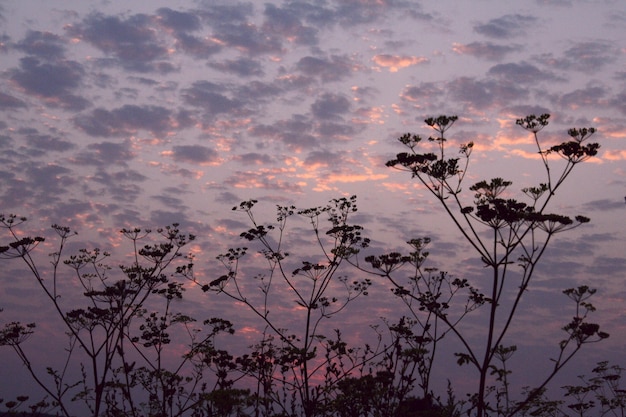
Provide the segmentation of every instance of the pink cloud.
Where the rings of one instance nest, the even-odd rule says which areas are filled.
[[[372,59],[377,65],[381,67],[388,68],[390,72],[396,72],[404,68],[429,62],[428,58],[422,57],[411,56],[401,55],[396,55],[382,54],[380,55],[375,55]]]
[[[626,150],[619,150],[616,149],[612,150],[607,150],[607,151],[603,153],[602,158],[607,160],[612,161],[626,160]]]

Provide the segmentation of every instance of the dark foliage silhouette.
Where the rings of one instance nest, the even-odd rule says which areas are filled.
[[[609,336],[596,324],[587,322],[587,315],[595,309],[587,300],[595,291],[585,286],[564,290],[565,294],[575,302],[574,319],[563,327],[566,335],[559,343],[553,367],[539,384],[520,401],[511,401],[505,361],[516,351],[516,345],[504,345],[520,303],[543,256],[554,235],[570,230],[588,222],[588,218],[579,215],[574,217],[548,212],[551,200],[575,167],[598,153],[598,143],[588,143],[589,137],[596,132],[594,128],[569,129],[569,141],[544,149],[537,134],[548,125],[549,114],[532,115],[517,120],[517,124],[532,134],[545,172],[545,182],[522,189],[526,202],[509,197],[512,182],[501,178],[479,181],[467,188],[471,193],[463,192],[474,143],[460,145],[459,156],[449,156],[447,132],[459,118],[453,115],[426,119],[425,123],[437,133],[426,141],[419,135],[405,134],[397,140],[409,149],[387,162],[387,166],[406,171],[423,185],[437,201],[465,240],[475,251],[490,276],[489,285],[475,286],[464,279],[455,278],[423,266],[428,254],[425,249],[429,239],[415,239],[408,242],[412,250],[407,256],[396,253],[379,256],[371,256],[365,259],[379,275],[386,277],[414,316],[421,318],[422,329],[431,347],[426,369],[432,368],[437,344],[446,332],[454,333],[465,349],[457,354],[458,364],[474,366],[479,375],[478,391],[471,399],[471,407],[479,417],[494,412],[500,415],[515,415],[538,395],[550,380],[570,361],[583,345],[599,341]],[[462,320],[470,313],[483,308],[488,310],[488,317],[480,343],[471,342],[473,331],[464,329]],[[401,281],[396,270],[407,264],[414,272],[408,282]],[[452,298],[462,291],[466,294],[461,310],[451,311]],[[565,160],[557,172],[549,158],[553,153]],[[488,401],[489,392],[496,392],[497,407]],[[490,376],[501,388],[490,388]],[[522,273],[511,271],[516,265]],[[428,388],[427,377],[421,386]],[[439,330],[441,322],[446,330]]]
[[[303,209],[277,205],[275,221],[262,223],[256,219],[257,200],[245,201],[232,209],[244,215],[252,226],[239,235],[245,245],[232,247],[215,259],[225,272],[208,278],[195,275],[196,258],[184,250],[196,237],[182,232],[176,224],[158,230],[124,229],[120,231],[132,256],[113,268],[110,253],[96,248],[65,254],[67,243],[76,233],[64,226],[52,225],[58,242],[45,268],[33,256],[45,239],[23,236],[24,217],[0,215],[0,226],[7,233],[0,254],[2,262],[21,261],[67,334],[65,359],[42,369],[36,366],[30,345],[36,337],[36,323],[7,322],[0,331],[0,346],[13,351],[33,380],[47,395],[41,400],[24,395],[0,400],[8,414],[71,416],[77,409],[85,416],[203,416],[332,417],[507,416],[624,415],[626,398],[620,384],[622,368],[602,361],[576,385],[565,386],[563,399],[549,399],[546,386],[583,347],[609,337],[588,317],[596,308],[589,302],[596,290],[584,285],[562,291],[572,304],[572,311],[565,313],[563,334],[550,355],[553,365],[539,381],[531,381],[521,393],[512,392],[510,359],[519,349],[509,338],[522,299],[553,236],[586,224],[589,218],[548,212],[552,199],[575,167],[596,154],[600,145],[588,142],[594,128],[569,129],[567,142],[544,149],[537,134],[548,124],[549,115],[522,118],[516,122],[533,136],[545,175],[545,182],[520,190],[524,200],[512,198],[511,181],[495,178],[464,186],[474,144],[461,145],[459,155],[449,156],[447,132],[458,119],[446,115],[424,121],[437,133],[426,141],[411,133],[398,138],[407,149],[386,165],[408,172],[428,190],[488,272],[488,279],[477,282],[432,267],[429,257],[430,237],[417,237],[409,241],[407,253],[372,254],[365,229],[351,221],[357,210],[356,197],[334,199],[324,206]],[[405,309],[401,318],[373,323],[369,343],[349,343],[343,321],[357,298],[369,296],[372,285],[390,285]],[[235,353],[229,343],[238,325],[228,317],[193,318],[185,308],[185,292],[191,289],[203,291],[209,304],[217,296],[246,308],[260,337],[242,353]],[[443,364],[437,356],[447,337],[455,337],[462,347],[455,357],[459,365],[472,367],[477,376],[476,390],[467,398],[459,401],[451,379],[445,393],[434,392],[431,378]],[[307,221],[309,246],[299,255],[290,227],[298,219]],[[479,344],[466,323],[468,316],[482,314],[486,319]],[[289,310],[289,320],[275,312]],[[70,303],[80,297],[82,308]],[[555,168],[554,154],[563,159]],[[283,300],[286,289],[293,299]]]

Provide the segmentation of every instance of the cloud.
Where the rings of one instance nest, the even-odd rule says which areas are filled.
[[[255,60],[241,57],[234,60],[226,60],[222,62],[212,62],[208,64],[211,67],[226,73],[239,75],[243,77],[260,76],[264,75],[263,69],[260,63]]]
[[[332,5],[321,3],[295,1],[291,0],[285,2],[281,5],[281,9],[287,11],[293,15],[298,16],[299,19],[311,25],[312,27],[320,29],[327,29],[337,24],[338,15]]]
[[[317,137],[313,135],[313,123],[308,117],[298,114],[293,114],[290,119],[285,119],[276,121],[270,124],[257,124],[250,129],[250,134],[259,137],[280,141],[293,150],[298,150],[316,147],[320,144]]]
[[[253,171],[235,171],[226,179],[224,183],[229,186],[238,189],[261,189],[299,194],[303,193],[303,183],[290,181],[286,176],[289,170],[280,168],[263,168]]]
[[[311,109],[313,116],[322,119],[329,120],[336,119],[341,119],[343,114],[348,113],[351,107],[351,103],[345,96],[337,94],[325,93],[312,104]]]
[[[237,23],[224,22],[214,25],[214,31],[211,37],[224,47],[233,48],[251,56],[255,56],[268,54],[279,55],[283,52],[283,45],[282,38],[276,34],[264,31],[256,25],[248,22]]]
[[[73,175],[73,171],[66,167],[53,163],[48,163],[44,165],[33,163],[28,163],[24,165],[24,173],[28,182],[25,188],[18,195],[27,195],[30,193],[38,194],[41,201],[45,201],[45,207],[51,207],[53,203],[65,200],[66,190],[78,185],[79,181],[77,177]],[[28,189],[28,193],[24,192]]]
[[[215,201],[232,205],[240,203],[243,200],[237,195],[229,191],[224,191],[217,194]],[[245,223],[229,219],[224,219],[219,221],[222,223],[226,223],[226,225],[231,225],[236,227],[229,227],[230,230],[234,230],[243,229],[249,225]]]
[[[223,50],[223,46],[217,40],[213,39],[200,38],[186,33],[177,34],[175,48],[180,50],[196,58],[207,58]]]
[[[254,16],[254,8],[252,3],[233,3],[217,4],[212,0],[205,0],[200,15],[212,25],[219,25],[224,23],[228,24],[235,23],[243,23],[247,21],[249,17]]]
[[[402,0],[346,0],[338,2],[336,9],[336,13],[339,24],[351,26],[371,23],[381,20],[385,16],[392,15],[396,18],[401,17],[408,17],[421,20],[428,20],[432,19],[432,15],[422,11],[422,7],[418,4],[413,2],[406,2]]]
[[[475,32],[490,38],[499,39],[508,39],[520,36],[526,33],[528,28],[538,20],[534,16],[517,14],[508,14],[498,18],[489,20],[487,23],[477,24],[473,27]]]
[[[400,100],[394,107],[394,112],[402,117],[412,117],[416,120],[424,117],[424,112],[430,114],[435,109],[439,112],[446,112],[449,107],[446,103],[446,95],[448,92],[444,84],[431,82],[421,82],[416,85],[410,84],[406,85],[399,94]],[[419,116],[415,115],[418,111]]]
[[[26,108],[26,103],[23,101],[11,95],[0,92],[0,109],[7,110],[13,110],[21,108]]]
[[[100,161],[100,165],[96,171],[87,177],[90,182],[90,188],[86,195],[95,200],[106,196],[105,201],[113,201],[119,205],[119,211],[129,213],[133,213],[132,204],[143,197],[144,188],[141,184],[149,178],[134,169],[128,169],[112,172],[107,172],[114,166],[124,165],[123,163],[109,164]],[[138,213],[131,217],[138,218],[142,216]],[[118,206],[113,209],[118,211]],[[137,224],[137,222],[130,222]]]
[[[310,77],[319,78],[323,82],[331,82],[343,80],[353,75],[361,66],[346,55],[332,55],[328,58],[321,58],[310,56],[301,58],[296,65],[296,70]]]
[[[135,154],[131,148],[129,139],[121,143],[111,142],[103,142],[90,144],[84,149],[78,152],[70,158],[70,162],[76,165],[85,166],[99,167],[100,169],[113,166],[125,166],[131,160],[135,158]]]
[[[46,218],[55,219],[64,226],[70,226],[74,231],[88,224],[93,227],[99,224],[100,220],[93,205],[88,201],[83,200],[66,196],[62,201],[59,201],[56,205],[43,207],[40,215]]]
[[[267,101],[274,100],[282,93],[287,93],[285,89],[281,88],[280,83],[274,82],[267,82],[254,80],[237,87],[233,93],[235,97],[245,98],[248,106],[248,108],[253,107],[257,107],[261,104],[265,104]]]
[[[245,166],[256,165],[262,166],[271,164],[275,160],[271,156],[266,154],[254,152],[247,153],[233,156],[233,160],[238,162]]]
[[[531,84],[531,85],[546,81],[565,81],[564,79],[553,74],[542,70],[533,65],[526,62],[521,62],[519,63],[509,63],[496,65],[490,68],[487,74],[501,79],[507,82],[515,84]]]
[[[203,28],[201,16],[196,12],[185,12],[169,9],[171,8],[161,8],[156,11],[156,22],[167,31],[171,33],[175,40],[173,49],[178,50],[197,58],[206,58],[221,51],[224,47],[216,40],[206,36],[196,36],[191,33],[200,31]]]
[[[616,257],[618,256],[613,257],[604,255],[606,256],[599,256],[595,258],[593,264],[587,266],[588,273],[597,276],[611,277],[616,271],[626,271],[626,260],[623,256]]]
[[[151,198],[159,202],[168,208],[177,210],[183,213],[187,208],[183,200],[179,198],[166,195],[158,195],[156,196],[152,196]]]
[[[66,50],[66,41],[61,37],[53,33],[29,30],[24,39],[18,42],[15,46],[16,49],[26,53],[27,54],[41,59],[52,60],[59,60],[63,58]]]
[[[524,117],[533,114],[537,115],[546,114],[550,114],[550,108],[539,105],[514,104],[506,107],[505,111],[502,112],[500,118],[501,120],[506,118],[506,123],[508,123],[512,126],[516,119]]]
[[[195,226],[194,222],[189,219],[186,213],[179,210],[172,211],[164,210],[156,209],[158,210],[151,210],[148,221],[150,225],[156,225],[160,227],[163,227],[175,224],[179,224],[180,228],[183,230],[188,229]]]
[[[390,72],[396,72],[401,69],[421,64],[428,63],[429,61],[426,57],[407,56],[403,56],[384,54],[380,55],[375,55],[372,59],[376,64],[382,67],[388,68]]]
[[[363,171],[346,168],[342,170],[334,170],[330,173],[321,177],[316,183],[316,187],[320,190],[326,190],[337,189],[331,186],[343,183],[353,183],[382,180],[388,178],[388,174],[373,173],[371,169],[366,169]]]
[[[160,106],[154,106],[150,105],[142,106],[127,104],[116,109],[108,110],[99,108],[94,110],[87,114],[78,115],[74,119],[74,123],[79,129],[92,136],[101,137],[129,136],[134,134],[141,130],[150,131],[155,137],[161,137],[166,136],[169,130],[175,122],[172,112],[168,109]]]
[[[418,107],[423,108],[436,108],[441,107],[435,104],[436,100],[443,96],[445,92],[443,88],[436,83],[428,82],[423,82],[417,85],[409,85],[404,88],[400,94],[400,98],[404,101],[414,104]]]
[[[602,126],[601,131],[602,136],[609,139],[619,139],[626,138],[626,121],[619,118],[605,117],[595,117],[593,120],[593,124],[597,126]]]
[[[620,150],[612,149],[614,150],[609,150],[605,151],[602,155],[602,158],[611,161],[626,161],[626,150]]]
[[[606,98],[608,91],[602,86],[596,85],[594,86],[590,86],[567,93],[563,94],[559,97],[554,99],[555,103],[559,105],[561,108],[578,109],[582,107],[592,107],[597,109],[606,106]]]
[[[610,99],[610,103],[613,107],[618,109],[622,114],[626,115],[626,89],[618,93],[613,97]]]
[[[485,59],[491,61],[500,61],[507,55],[522,50],[522,47],[518,45],[507,45],[495,44],[491,42],[480,42],[476,41],[468,44],[454,43],[453,46],[453,51],[458,54],[463,55],[469,55],[481,59]]]
[[[603,212],[615,210],[624,210],[626,205],[623,196],[615,196],[615,198],[609,199],[610,198],[605,199],[593,200],[586,203],[582,206],[585,212],[592,211],[598,211]],[[604,241],[612,240],[616,240],[615,237],[604,236]],[[626,157],[626,151],[625,154]]]
[[[170,156],[177,162],[192,163],[192,164],[205,165],[215,164],[220,162],[219,155],[216,150],[202,145],[177,145],[172,148],[172,151],[166,151],[162,153],[163,155]]]
[[[309,152],[302,165],[307,171],[315,170],[319,169],[323,167],[339,166],[343,162],[341,157],[338,153],[327,150],[320,150],[316,151]]]
[[[469,77],[460,77],[447,83],[447,89],[452,99],[464,104],[468,107],[468,111],[474,111],[471,109],[485,110],[494,106],[502,107],[506,105],[510,105],[519,100],[529,97],[529,92],[527,88],[520,86],[513,85],[508,82],[492,80],[479,80]]]
[[[165,7],[157,10],[156,14],[158,17],[158,22],[164,27],[172,30],[178,33],[192,32],[201,29],[201,21],[196,13],[179,11]]]
[[[337,140],[350,141],[358,132],[364,128],[363,126],[356,126],[349,122],[342,123],[324,122],[317,125],[316,131],[324,140],[324,144],[327,146]],[[332,138],[332,141],[328,140]]]
[[[157,31],[153,30],[151,17],[140,13],[132,15],[124,19],[116,16],[106,16],[101,13],[92,13],[80,23],[75,25],[67,25],[65,29],[68,36],[90,43],[108,56],[113,57],[113,61],[109,60],[101,60],[102,63],[113,63],[130,71],[167,73],[174,70],[173,66],[165,61],[168,55],[168,48],[160,42],[157,36]]]
[[[319,31],[313,27],[306,26],[302,24],[300,17],[295,10],[288,8],[278,7],[272,4],[266,3],[264,12],[265,20],[263,24],[263,30],[267,33],[279,34],[284,38],[297,45],[314,45],[318,43],[317,33]]]
[[[54,62],[43,62],[34,57],[25,57],[20,59],[20,68],[9,70],[9,77],[25,93],[40,98],[48,105],[52,107],[59,107],[73,111],[85,109],[89,104],[87,100],[73,93],[81,86],[85,72],[82,65],[74,61],[65,60]]]
[[[95,181],[104,184],[109,184],[138,183],[145,182],[149,178],[138,171],[132,169],[125,169],[120,171],[112,172],[108,172],[98,169],[96,173],[92,178]],[[108,164],[101,168],[109,168]],[[122,153],[127,151],[121,150]]]
[[[354,86],[350,89],[355,95],[355,102],[366,102],[370,99],[374,98],[381,92],[378,88],[370,86]]]
[[[568,7],[572,6],[572,1],[570,0],[537,0],[537,3],[541,5],[555,6],[560,7]]]
[[[536,57],[537,60],[545,65],[564,71],[576,71],[588,74],[595,74],[601,69],[616,61],[617,57],[621,55],[620,51],[613,43],[605,41],[586,41],[582,42],[578,42],[563,52],[559,57],[552,53],[543,54]]]
[[[185,103],[204,109],[208,113],[212,115],[223,113],[237,113],[243,107],[243,102],[237,98],[230,98],[223,94],[227,91],[225,87],[208,81],[198,81],[193,83],[191,87],[182,90],[182,96]]]
[[[46,155],[50,152],[63,152],[78,148],[73,142],[49,135],[45,134],[40,134],[36,132],[31,132],[25,135],[28,143],[33,149]]]

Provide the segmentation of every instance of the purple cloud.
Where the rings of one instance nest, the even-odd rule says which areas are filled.
[[[212,36],[220,43],[226,46],[240,50],[251,56],[255,56],[269,54],[281,54],[283,51],[283,45],[282,38],[277,34],[271,32],[267,32],[255,25],[246,22],[237,24],[231,23],[224,23],[214,26],[214,31]]]
[[[99,108],[92,111],[88,114],[83,114],[74,118],[74,124],[80,129],[91,136],[102,137],[110,137],[131,135],[135,133],[139,130],[145,130],[150,132],[156,136],[164,136],[172,126],[173,120],[173,116],[170,110],[159,106],[141,106],[128,104],[119,108],[111,110],[107,110]]]
[[[246,58],[240,58],[233,60],[226,60],[222,62],[212,62],[208,64],[211,67],[224,72],[237,75],[244,77],[260,76],[264,75],[263,69],[259,61]]]
[[[333,55],[328,58],[321,58],[310,56],[301,58],[296,65],[296,70],[310,77],[319,77],[322,82],[327,82],[340,81],[353,75],[355,66],[356,66],[352,59],[345,55],[341,56],[337,55]]]
[[[38,59],[33,57],[20,58],[20,68],[9,70],[10,79],[27,94],[43,99],[48,106],[59,107],[69,110],[82,110],[89,105],[87,100],[73,93],[81,86],[84,75],[84,70],[81,64],[74,61],[42,62]]]
[[[507,55],[522,50],[522,47],[518,45],[507,45],[497,44],[490,42],[470,42],[472,43],[465,44],[455,43],[453,49],[455,52],[463,55],[469,55],[479,59],[485,59],[491,61],[500,61]]]
[[[514,63],[499,64],[491,67],[487,73],[488,75],[493,76],[513,84],[536,84],[542,82],[560,82],[565,81],[563,78],[542,70],[531,64],[524,62]]]
[[[15,48],[28,54],[42,59],[53,60],[58,60],[63,59],[66,49],[66,41],[59,36],[53,33],[29,30],[24,39],[19,42],[15,45]]]
[[[113,61],[105,59],[104,63],[112,62],[128,70],[140,72],[157,72],[161,73],[173,71],[173,65],[164,61],[168,55],[167,47],[160,42],[156,32],[152,26],[152,20],[149,16],[142,14],[136,14],[124,19],[114,16],[106,16],[100,13],[92,13],[80,24],[66,26],[66,31],[69,36],[82,40],[91,44],[107,55],[113,57]]]
[[[268,3],[265,7],[264,13],[265,21],[263,24],[263,30],[268,33],[278,34],[294,43],[298,45],[313,45],[317,44],[318,40],[317,36],[318,30],[312,27],[304,26],[301,21],[299,15],[293,10],[276,6]]]
[[[208,147],[200,145],[178,145],[173,147],[171,152],[164,153],[171,156],[175,161],[202,165],[213,164],[219,162],[219,155],[217,151]]]
[[[526,99],[529,95],[528,89],[505,82],[501,82],[492,80],[479,80],[468,77],[460,77],[448,83],[447,89],[452,99],[465,104],[469,109],[474,108],[484,110],[496,105],[500,107],[506,105],[510,105],[521,99]]]
[[[167,28],[175,31],[181,33],[197,31],[201,28],[201,21],[197,14],[192,12],[184,12],[175,10],[165,7],[166,8],[161,8],[156,11],[156,15],[158,16],[159,24]]]
[[[208,81],[196,81],[191,87],[187,88],[182,91],[182,97],[187,104],[201,108],[212,115],[239,111],[243,105],[242,101],[237,98],[230,98],[223,94],[227,91],[225,87]]]
[[[0,92],[0,109],[7,110],[13,110],[26,107],[26,103],[19,99],[11,95]]]
[[[604,41],[588,41],[577,43],[563,52],[559,57],[552,53],[540,55],[537,59],[545,65],[564,71],[569,71],[573,70],[587,74],[594,74],[616,61],[621,52],[613,43]]]
[[[567,93],[561,95],[553,101],[562,108],[576,109],[582,107],[600,108],[606,106],[606,99],[608,92],[604,87],[595,85],[597,86],[590,86]]]
[[[351,107],[351,103],[345,96],[331,93],[325,93],[312,104],[311,109],[313,116],[322,119],[326,119],[330,120],[335,119],[342,119],[342,115],[348,113]]]
[[[474,30],[475,32],[490,38],[499,39],[509,39],[523,35],[529,27],[537,22],[537,18],[529,15],[513,14],[508,14],[498,18],[492,19],[485,23],[475,25]]]

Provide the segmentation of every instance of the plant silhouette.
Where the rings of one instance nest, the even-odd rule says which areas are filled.
[[[458,116],[442,116],[426,119],[425,123],[436,132],[426,140],[435,150],[430,150],[420,135],[405,134],[397,140],[409,150],[387,162],[387,166],[408,172],[428,190],[481,261],[491,279],[480,289],[463,279],[453,278],[425,267],[427,239],[415,239],[408,242],[413,251],[406,255],[395,253],[379,256],[371,256],[365,259],[378,274],[387,278],[414,316],[422,318],[422,329],[432,347],[425,368],[429,370],[433,365],[436,344],[446,331],[455,334],[465,350],[456,353],[458,364],[474,366],[479,376],[478,390],[471,399],[471,408],[481,417],[493,411],[501,415],[515,415],[538,395],[546,385],[574,356],[584,344],[596,342],[609,336],[596,325],[586,321],[588,313],[595,309],[586,299],[596,291],[585,286],[564,290],[565,294],[575,302],[574,319],[562,328],[567,334],[559,343],[553,367],[535,389],[528,392],[524,399],[514,402],[509,398],[508,370],[497,366],[498,361],[504,362],[517,350],[515,345],[506,346],[506,337],[514,321],[520,302],[528,287],[539,263],[555,234],[574,229],[590,220],[582,215],[573,217],[547,212],[556,193],[576,166],[597,154],[598,143],[588,143],[589,137],[596,132],[594,128],[569,129],[569,141],[543,149],[538,133],[548,125],[549,114],[537,116],[531,115],[517,120],[516,124],[532,134],[544,169],[545,182],[521,190],[528,202],[509,198],[512,182],[498,177],[469,185],[471,204],[463,190],[474,146],[472,142],[460,146],[459,156],[449,156],[447,133],[457,120]],[[471,343],[474,330],[463,328],[462,319],[470,313],[486,307],[488,318],[480,343]],[[498,393],[498,409],[487,401],[490,389],[488,378],[492,375],[503,387]],[[452,299],[461,289],[467,292],[466,302],[456,316],[449,312]],[[414,272],[406,284],[396,277],[396,270],[408,264]],[[556,154],[565,161],[557,172],[548,158]],[[510,270],[514,265],[522,271],[517,275]],[[428,377],[421,383],[424,389],[428,388]],[[441,322],[445,327],[445,331],[439,330]],[[517,278],[514,286],[508,283]],[[421,373],[427,377],[430,371]]]
[[[58,244],[45,269],[32,256],[45,239],[27,236],[21,231],[27,218],[0,214],[0,225],[7,241],[0,249],[2,262],[20,260],[67,333],[66,357],[59,363],[37,369],[29,346],[36,334],[36,323],[8,322],[0,331],[0,346],[12,350],[46,397],[29,405],[26,395],[0,401],[10,414],[29,408],[32,414],[50,412],[69,417],[80,403],[80,413],[95,416],[177,416],[358,417],[567,415],[567,410],[582,416],[626,412],[620,367],[602,361],[577,385],[566,385],[564,399],[552,400],[547,395],[547,385],[583,347],[609,337],[588,316],[596,309],[590,301],[596,290],[584,285],[562,291],[573,305],[551,358],[553,364],[540,381],[524,389],[520,396],[512,392],[510,359],[520,349],[509,339],[521,302],[553,237],[589,222],[589,218],[549,212],[552,200],[575,167],[597,154],[600,145],[588,142],[594,128],[569,129],[566,142],[543,149],[538,135],[548,124],[549,114],[518,119],[516,123],[534,137],[545,181],[521,190],[522,199],[512,198],[511,181],[498,177],[465,186],[474,144],[463,144],[458,155],[449,156],[448,132],[458,119],[455,115],[425,119],[436,134],[426,140],[412,133],[398,138],[407,149],[386,165],[408,172],[428,190],[485,268],[487,279],[477,282],[431,267],[428,249],[432,243],[429,237],[416,237],[408,242],[409,251],[373,254],[365,229],[351,221],[357,211],[356,196],[333,199],[325,206],[301,209],[277,205],[275,221],[263,223],[256,219],[257,201],[248,199],[232,209],[246,217],[251,227],[239,234],[246,246],[234,246],[217,256],[216,263],[225,272],[209,277],[196,275],[196,256],[183,252],[197,237],[182,232],[177,223],[158,230],[121,229],[132,257],[114,268],[109,253],[96,247],[66,254],[67,242],[77,234],[65,226],[52,225]],[[373,285],[390,285],[405,309],[400,318],[372,323],[369,343],[350,342],[341,315],[350,313],[356,299],[368,296]],[[217,296],[249,311],[260,336],[244,352],[235,353],[229,341],[238,325],[228,317],[194,318],[186,308],[185,291],[202,290],[210,303]],[[457,400],[452,379],[445,394],[434,392],[431,378],[441,364],[438,354],[446,336],[456,337],[462,347],[455,355],[458,363],[476,371],[476,389],[466,400]],[[477,313],[487,317],[479,340],[466,318]],[[310,245],[299,255],[290,237],[306,233]],[[69,289],[77,289],[85,304],[80,308],[66,303]],[[296,219],[305,220],[309,231],[289,231]],[[288,321],[275,312],[282,308],[289,312]]]

